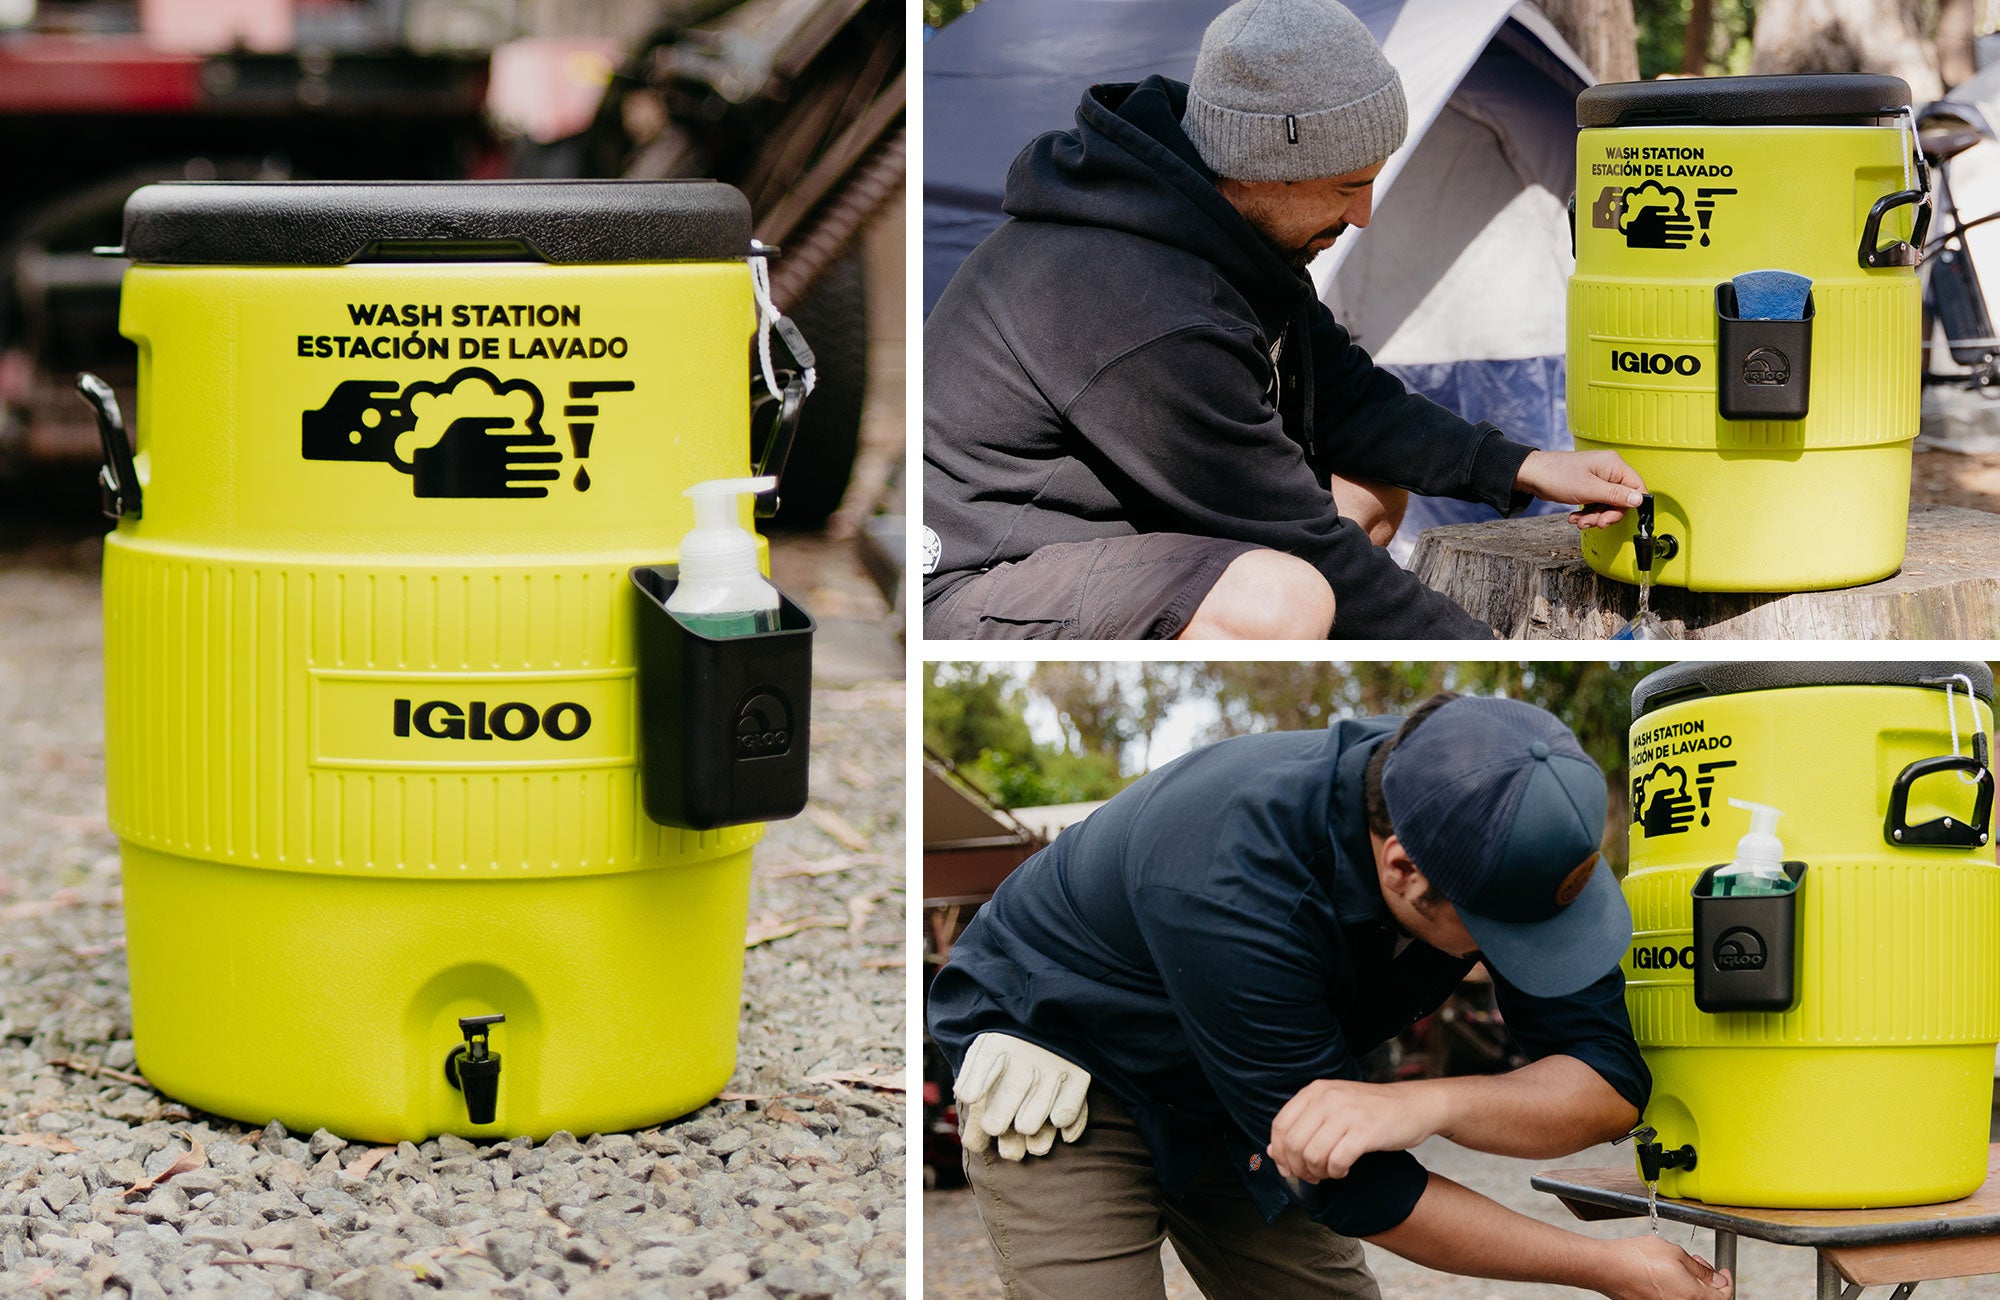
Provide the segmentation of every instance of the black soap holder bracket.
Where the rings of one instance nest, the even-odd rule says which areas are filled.
[[[1800,861],[1787,861],[1782,865],[1796,886],[1786,894],[1721,897],[1712,895],[1715,877],[1727,864],[1719,864],[1704,871],[1693,887],[1694,937],[1694,994],[1697,1007],[1705,1013],[1789,1011],[1797,1001],[1797,904],[1808,865]]]
[[[648,817],[662,825],[699,830],[788,818],[803,810],[807,797],[812,617],[781,592],[780,625],[776,631],[723,638],[710,637],[686,627],[664,608],[677,583],[676,565],[632,568],[638,653],[639,753],[643,804]]]
[[[1802,320],[1740,319],[1734,283],[1726,281],[1715,285],[1715,300],[1718,323],[1717,374],[1716,379],[1718,411],[1726,420],[1803,420],[1809,412],[1812,323],[1816,309],[1809,291]]]

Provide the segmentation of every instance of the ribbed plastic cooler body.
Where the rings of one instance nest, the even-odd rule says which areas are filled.
[[[1859,247],[1874,204],[1917,184],[1908,129],[1862,108],[1888,108],[1902,83],[1883,77],[1707,78],[1694,101],[1685,82],[1596,87],[1579,102],[1575,270],[1569,288],[1568,412],[1577,448],[1615,450],[1637,470],[1656,499],[1656,532],[1674,535],[1679,549],[1652,569],[1653,581],[1703,591],[1791,591],[1833,588],[1879,580],[1900,568],[1905,548],[1911,450],[1919,422],[1920,287],[1914,268],[1862,266]],[[1810,330],[1774,349],[1764,337],[1726,347],[1716,287],[1759,269],[1789,271],[1812,281]],[[1638,578],[1631,516],[1615,527],[1585,533],[1582,555],[1593,570],[1629,583]],[[1730,387],[1755,399],[1775,382],[1803,388],[1804,418],[1726,418]],[[1880,244],[1910,237],[1914,206],[1902,204],[1879,221]],[[1804,84],[1805,89],[1774,95],[1768,82]]]
[[[704,832],[667,829],[645,817],[639,792],[631,567],[668,562],[692,519],[683,488],[748,468],[746,345],[753,326],[746,208],[724,187],[493,189],[413,185],[403,207],[380,187],[312,186],[317,194],[165,194],[129,222],[122,330],[140,347],[139,456],[144,516],[122,519],[104,555],[109,816],[122,842],[136,1049],[147,1078],[177,1098],[232,1117],[376,1140],[624,1129],[681,1114],[712,1097],[733,1070],[753,826]],[[361,231],[457,233],[461,241],[388,240],[342,263],[292,265],[268,244],[323,205]],[[500,1013],[489,1044],[502,1058],[495,1119],[477,1124],[444,1070],[466,1017]],[[241,264],[159,235],[160,214],[218,220],[246,246]],[[492,232],[519,227],[555,249],[512,250]],[[297,237],[305,257],[323,257],[327,218]]]
[[[1631,870],[1624,884],[1636,931],[1624,964],[1633,1027],[1655,1081],[1645,1118],[1668,1149],[1694,1145],[1697,1167],[1663,1173],[1660,1193],[1723,1204],[1794,1208],[1851,1208],[1929,1203],[1963,1196],[1985,1180],[1996,1041],[2000,1041],[2000,874],[1991,844],[1951,847],[1898,846],[1884,836],[1891,792],[1912,763],[1953,753],[1952,706],[1956,709],[1958,753],[1970,757],[1974,731],[1992,731],[1991,678],[1983,664],[1877,665],[1831,664],[1682,664],[1647,678],[1636,694],[1631,740]],[[1785,857],[1808,865],[1796,902],[1796,1002],[1785,1012],[1704,1012],[1696,1006],[1694,967],[1711,956],[1696,949],[1690,891],[1705,868],[1730,861],[1749,816],[1727,804],[1730,797],[1777,806]],[[1908,824],[1970,820],[1980,788],[1945,770],[1908,783]],[[1943,689],[1914,682],[1964,672],[1978,689],[1977,713],[1962,684],[1948,703]]]

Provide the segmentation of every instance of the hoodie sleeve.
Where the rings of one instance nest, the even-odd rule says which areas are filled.
[[[1089,448],[1083,457],[1109,464],[1102,472],[1140,530],[1182,532],[1243,541],[1298,556],[1327,578],[1336,599],[1334,635],[1339,637],[1488,638],[1493,632],[1446,597],[1423,586],[1337,510],[1333,498],[1261,389],[1272,367],[1251,333],[1202,324],[1153,339],[1105,364],[1064,410],[1064,417]]]
[[[1509,440],[1496,426],[1483,422],[1475,425],[1418,394],[1411,394],[1397,377],[1377,366],[1322,304],[1317,304],[1312,331],[1316,457],[1330,472],[1373,478],[1429,496],[1445,496],[1488,505],[1508,515],[1525,507],[1531,496],[1514,488],[1515,478],[1532,447]]]

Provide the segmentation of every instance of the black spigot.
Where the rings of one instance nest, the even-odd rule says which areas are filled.
[[[1637,522],[1633,540],[1638,571],[1642,574],[1650,573],[1656,561],[1662,562],[1672,559],[1678,552],[1677,538],[1670,534],[1655,534],[1655,504],[1653,494],[1642,494],[1637,511]]]
[[[1635,1150],[1641,1167],[1643,1180],[1649,1184],[1657,1182],[1662,1171],[1671,1169],[1692,1170],[1696,1167],[1697,1155],[1691,1144],[1685,1144],[1677,1149],[1669,1150],[1657,1141],[1657,1131],[1650,1126],[1641,1126],[1616,1141],[1621,1142],[1628,1138],[1637,1139]]]
[[[464,1094],[469,1120],[474,1125],[492,1124],[495,1118],[502,1056],[489,1050],[488,1035],[491,1026],[505,1022],[505,1014],[462,1017],[457,1022],[467,1042],[454,1048],[446,1058],[445,1075],[452,1086]]]

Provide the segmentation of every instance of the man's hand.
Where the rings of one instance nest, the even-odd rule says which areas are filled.
[[[962,1142],[966,1149],[978,1154],[993,1144],[1003,1159],[1022,1160],[1027,1154],[1047,1155],[1058,1136],[1073,1143],[1082,1132],[1088,1120],[1086,1099],[1092,1076],[1088,1072],[1058,1055],[1011,1035],[989,1032],[978,1035],[968,1050],[953,1089],[960,1108]]]
[[[1438,1095],[1432,1090],[1398,1085],[1322,1079],[1310,1083],[1285,1104],[1274,1120],[1268,1151],[1283,1177],[1313,1182],[1345,1177],[1362,1154],[1378,1151],[1408,1150],[1436,1133],[1439,1119],[1429,1101]]]
[[[1616,1300],[1731,1300],[1734,1285],[1730,1276],[1657,1236],[1610,1239],[1587,1237],[1516,1213],[1433,1172],[1416,1206],[1402,1223],[1364,1239],[1431,1269],[1493,1279],[1551,1283],[1593,1291]]]
[[[1614,451],[1556,452],[1536,450],[1527,455],[1517,475],[1516,487],[1546,501],[1603,509],[1578,509],[1569,515],[1570,522],[1581,528],[1605,527],[1623,518],[1624,508],[1638,507],[1645,485],[1636,472]]]
[[[1641,1236],[1610,1243],[1615,1249],[1613,1275],[1603,1293],[1617,1300],[1725,1300],[1733,1295],[1733,1280],[1727,1270],[1718,1270],[1660,1236]]]

